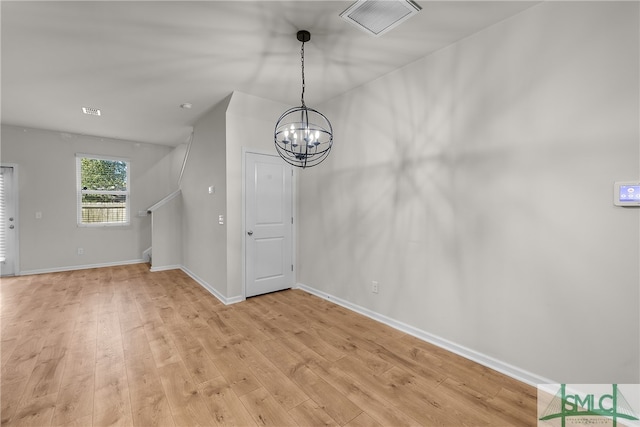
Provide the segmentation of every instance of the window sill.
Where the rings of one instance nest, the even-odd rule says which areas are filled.
[[[127,223],[81,223],[77,224],[78,227],[85,228],[89,228],[122,227],[128,227],[132,224],[129,222],[125,222]]]

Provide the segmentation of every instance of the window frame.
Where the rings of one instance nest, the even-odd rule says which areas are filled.
[[[100,155],[81,153],[76,153],[76,188],[77,198],[76,202],[77,222],[77,227],[126,227],[131,225],[131,203],[130,199],[131,193],[131,163],[130,159],[121,157]],[[91,159],[102,160],[126,163],[126,191],[106,190],[83,190],[82,185],[82,171],[81,169],[82,159]],[[125,221],[119,222],[83,222],[82,217],[82,197],[84,194],[107,195],[125,196]]]

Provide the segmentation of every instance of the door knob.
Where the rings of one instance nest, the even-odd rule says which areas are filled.
[[[251,230],[250,230],[246,233],[250,236],[254,235],[253,234],[253,231]]]
[[[14,225],[10,225],[9,227],[10,229],[14,229],[15,228]]]

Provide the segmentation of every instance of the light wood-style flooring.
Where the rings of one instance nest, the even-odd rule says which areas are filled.
[[[536,426],[536,390],[532,387],[302,291],[290,290],[258,297],[226,307],[180,270],[150,273],[146,264],[1,279],[1,420],[2,426],[111,426],[214,426],[218,425],[395,426]]]

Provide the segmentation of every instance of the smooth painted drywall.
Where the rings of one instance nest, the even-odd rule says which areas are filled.
[[[356,304],[534,374],[564,383],[640,383],[639,225],[640,210],[615,207],[612,203],[613,181],[640,179],[639,120],[639,4],[635,2],[545,2],[397,71],[319,106],[334,124],[335,144],[328,161],[299,175],[298,280],[302,284]],[[371,293],[371,281],[379,281],[379,294]]]
[[[29,129],[4,125],[1,129],[2,145],[2,161],[19,164],[19,223],[20,273],[24,273],[56,270],[95,265],[112,264],[141,260],[143,251],[151,245],[150,216],[137,217],[139,211],[146,212],[147,208],[169,193],[176,186],[177,176],[171,172],[172,148],[158,145],[108,139],[45,130]],[[76,207],[76,153],[123,157],[130,159],[131,195],[131,225],[123,227],[78,227]],[[42,213],[42,219],[34,218],[37,211]],[[76,248],[83,248],[84,254],[79,256]]]
[[[226,216],[226,158],[225,113],[230,96],[214,107],[195,123],[193,136],[182,178],[181,188],[182,192],[182,225],[183,251],[182,255],[183,265],[190,273],[222,295],[226,296],[227,277],[226,268],[227,256],[226,252],[227,226],[218,224],[219,215]],[[215,187],[215,193],[209,194],[209,186]]]
[[[168,200],[152,212],[151,216],[152,222],[152,250],[151,271],[157,271],[176,268],[182,265],[182,195],[179,193]]]

